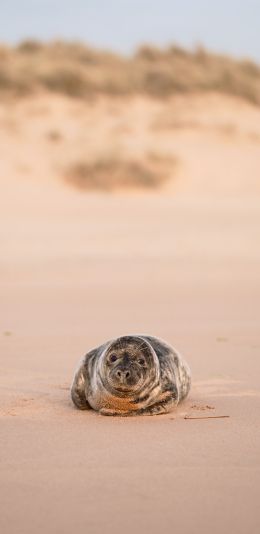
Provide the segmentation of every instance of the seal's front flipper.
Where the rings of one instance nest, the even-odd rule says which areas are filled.
[[[167,406],[158,403],[152,406],[142,409],[137,412],[138,415],[157,415],[164,414],[168,413],[172,411],[172,406]]]
[[[76,373],[74,377],[74,378],[71,389],[71,397],[76,407],[82,410],[91,409],[91,407],[88,402],[86,398],[86,388],[88,380],[86,375],[86,371],[84,367],[84,364],[82,364]]]
[[[142,409],[138,410],[137,414],[140,415],[157,415],[170,413],[177,404],[176,399],[174,396],[171,398],[164,399],[158,401],[152,405]]]

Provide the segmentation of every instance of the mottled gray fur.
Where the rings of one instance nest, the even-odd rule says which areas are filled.
[[[179,354],[167,343],[157,338],[145,335],[129,335],[112,340],[99,347],[88,352],[81,362],[79,367],[75,374],[71,390],[72,401],[80,409],[93,409],[104,415],[117,415],[121,416],[138,415],[155,415],[169,412],[183,399],[187,396],[190,388],[191,380],[190,370],[187,364]]]

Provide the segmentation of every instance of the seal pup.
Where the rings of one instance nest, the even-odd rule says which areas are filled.
[[[177,404],[187,396],[190,388],[191,380],[190,370],[187,364],[177,351],[165,342],[155,337],[144,335],[128,335],[111,340],[87,353],[81,361],[78,369],[75,374],[71,389],[71,396],[74,403],[80,410],[93,409],[104,415],[120,416],[141,415],[156,415],[170,412]]]

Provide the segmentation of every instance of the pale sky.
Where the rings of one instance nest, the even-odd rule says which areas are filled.
[[[48,40],[60,38],[72,40],[81,40],[91,45],[114,50],[128,54],[141,43],[152,43],[163,46],[173,42],[190,48],[199,43],[203,44],[212,51],[224,52],[243,57],[250,56],[260,62],[260,0],[69,0],[0,0],[0,42],[15,43],[26,38],[33,38]]]

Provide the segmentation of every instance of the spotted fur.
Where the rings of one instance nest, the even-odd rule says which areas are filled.
[[[117,415],[121,416],[138,415],[156,415],[169,412],[182,400],[187,396],[190,388],[191,380],[190,369],[182,357],[167,343],[157,338],[145,335],[123,336],[110,341],[101,346],[88,352],[81,362],[75,374],[71,389],[71,396],[74,403],[80,410],[93,409],[104,415]]]

